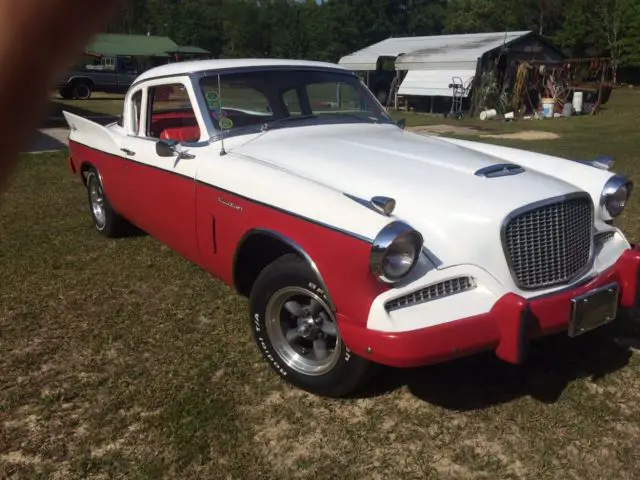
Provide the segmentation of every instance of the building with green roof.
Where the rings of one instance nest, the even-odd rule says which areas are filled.
[[[152,67],[168,63],[200,58],[208,58],[212,55],[205,49],[195,46],[181,46],[166,36],[115,34],[102,33],[94,36],[84,49],[84,53],[60,80],[57,87],[59,94],[66,99],[89,99],[94,91],[113,93],[125,93],[137,76]]]
[[[90,55],[111,57],[120,56],[169,58],[184,55],[197,55],[206,56],[211,54],[206,50],[196,46],[180,46],[170,38],[166,36],[115,34],[97,34],[85,48],[85,53]]]

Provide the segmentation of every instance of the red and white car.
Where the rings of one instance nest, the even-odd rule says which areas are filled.
[[[70,130],[70,167],[85,183],[96,230],[109,237],[125,233],[127,222],[135,225],[250,298],[250,323],[256,343],[269,364],[292,384],[320,395],[342,396],[360,387],[376,364],[404,367],[421,366],[491,349],[505,362],[522,363],[530,340],[549,334],[578,335],[615,319],[619,308],[635,306],[640,253],[612,223],[628,201],[632,186],[628,178],[609,172],[609,163],[575,161],[482,143],[411,134],[394,121],[355,74],[337,65],[308,61],[235,59],[174,63],[142,73],[128,91],[121,120],[105,127],[65,111]]]

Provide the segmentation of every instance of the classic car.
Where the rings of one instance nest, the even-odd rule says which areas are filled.
[[[85,183],[94,229],[108,237],[126,235],[132,224],[249,298],[248,322],[258,349],[272,368],[294,386],[319,395],[340,397],[361,389],[380,365],[395,367],[423,366],[489,350],[513,365],[525,361],[530,343],[549,334],[575,337],[615,320],[621,310],[635,307],[640,249],[631,244],[613,223],[627,203],[633,185],[628,178],[610,171],[611,161],[568,159],[480,142],[416,134],[395,121],[354,73],[335,64],[309,61],[268,59],[223,59],[168,64],[140,74],[127,93],[120,121],[104,126],[65,111],[69,127],[69,169]]]

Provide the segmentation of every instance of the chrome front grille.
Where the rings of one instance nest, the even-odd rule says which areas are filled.
[[[514,279],[521,289],[535,289],[548,288],[570,282],[590,267],[593,248],[593,205],[589,195],[577,194],[543,204],[536,204],[517,212],[508,219],[503,228],[502,239],[506,257]]]
[[[476,287],[475,281],[469,277],[455,278],[431,285],[420,290],[389,301],[385,304],[386,311],[390,311],[416,305],[459,293],[470,290]]]

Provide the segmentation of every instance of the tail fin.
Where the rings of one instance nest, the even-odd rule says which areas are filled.
[[[118,151],[120,146],[112,133],[106,127],[88,119],[67,111],[63,111],[64,118],[69,126],[70,131],[69,136],[69,140],[78,142],[90,147],[107,152]]]

